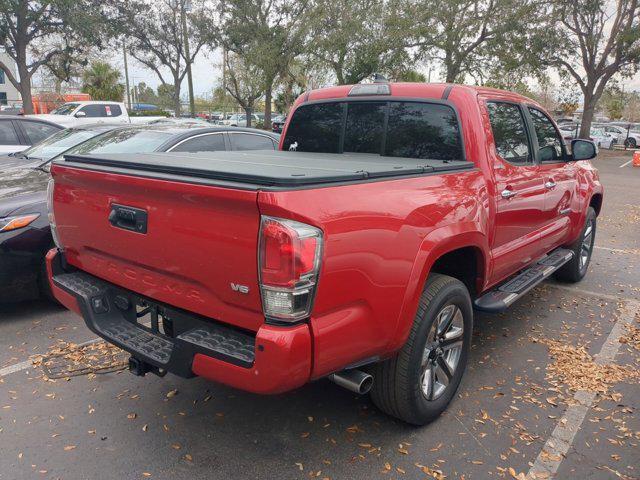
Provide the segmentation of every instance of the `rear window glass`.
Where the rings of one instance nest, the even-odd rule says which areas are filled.
[[[462,159],[463,157],[458,120],[453,110],[446,105],[409,102],[390,103],[388,127],[385,155],[389,156],[415,158],[447,160]]]
[[[126,129],[117,129],[95,137],[65,152],[65,155],[72,154],[122,153],[141,153],[154,152],[173,135],[169,132],[134,129],[124,128]]]
[[[284,149],[309,152],[340,153],[346,152],[369,153],[398,157],[447,160],[464,159],[458,119],[453,109],[447,105],[424,102],[370,102],[337,102],[301,106],[294,113],[288,128],[283,144]]]
[[[343,106],[339,103],[327,103],[300,107],[296,111],[288,129],[284,145],[284,150],[298,150],[308,152],[339,153],[339,143],[342,127]]]
[[[344,152],[369,153],[380,153],[384,129],[384,121],[386,110],[386,103],[380,102],[373,103],[365,102],[348,103],[347,117],[344,144]]]

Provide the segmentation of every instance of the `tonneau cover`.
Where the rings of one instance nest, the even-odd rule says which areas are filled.
[[[336,154],[278,151],[263,151],[206,152],[192,153],[177,152],[167,153],[64,155],[64,163],[85,164],[135,171],[152,172],[180,176],[201,178],[268,186],[290,187],[328,183],[358,181],[369,179],[454,171],[474,168],[474,164],[466,161],[449,161],[388,157],[372,154]]]

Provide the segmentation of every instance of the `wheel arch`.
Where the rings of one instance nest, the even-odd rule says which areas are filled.
[[[603,197],[602,193],[594,193],[591,197],[589,202],[589,206],[595,209],[596,216],[599,216],[602,207]]]
[[[417,311],[418,304],[429,274],[433,272],[448,275],[458,279],[467,286],[472,297],[483,290],[489,278],[489,261],[490,257],[487,236],[477,228],[464,230],[465,224],[457,224],[458,231],[453,231],[447,227],[435,231],[424,239],[414,264],[397,324],[396,333],[392,341],[391,350],[396,350],[402,347],[407,338]],[[465,268],[470,264],[472,268]]]

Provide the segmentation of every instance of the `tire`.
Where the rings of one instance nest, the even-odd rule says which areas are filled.
[[[631,137],[628,137],[624,142],[624,146],[628,148],[635,148],[637,145],[636,139]]]
[[[555,278],[561,282],[576,283],[583,279],[587,272],[594,246],[596,233],[597,221],[595,210],[589,206],[587,213],[584,226],[578,239],[568,248],[574,252],[574,257],[555,273]]]
[[[408,423],[416,425],[423,425],[435,419],[447,408],[459,385],[466,367],[470,347],[473,324],[473,310],[468,290],[463,283],[454,278],[439,274],[431,274],[427,280],[409,336],[405,344],[395,357],[373,366],[372,371],[374,382],[371,392],[372,401],[382,411]],[[433,340],[433,335],[438,329],[439,323],[443,325],[449,324],[444,331],[447,340]],[[449,374],[445,375],[442,360],[449,368]],[[452,322],[447,322],[449,313],[452,318]]]

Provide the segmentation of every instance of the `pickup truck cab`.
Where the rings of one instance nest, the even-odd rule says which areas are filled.
[[[124,103],[120,102],[106,101],[77,101],[65,103],[47,114],[39,114],[29,115],[28,117],[43,119],[68,127],[105,122],[112,123],[147,123],[151,121],[166,118],[161,116],[147,116],[133,117],[129,116],[128,111]]]
[[[492,312],[503,311],[551,274],[564,281],[578,282],[588,271],[603,194],[597,171],[588,160],[596,156],[596,147],[589,140],[574,140],[569,154],[555,123],[538,104],[520,95],[492,89],[445,84],[378,83],[335,87],[307,92],[296,100],[283,131],[279,151],[168,153],[137,155],[76,155],[54,162],[49,190],[51,226],[57,247],[48,253],[48,269],[53,292],[60,302],[83,316],[90,330],[131,353],[131,372],[200,376],[248,391],[267,394],[284,392],[325,377],[358,393],[369,392],[378,408],[409,423],[424,424],[442,413],[455,393],[466,366],[471,340],[474,308]]]

